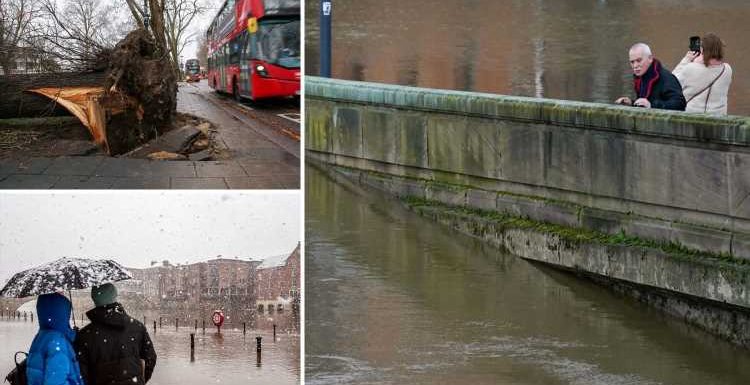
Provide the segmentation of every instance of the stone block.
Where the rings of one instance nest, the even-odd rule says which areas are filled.
[[[732,255],[737,258],[748,260],[750,260],[750,235],[744,234],[739,234],[735,233],[732,239]]]
[[[601,232],[607,234],[615,234],[624,229],[628,220],[628,216],[624,214],[611,211],[597,209],[586,207],[581,210],[580,217],[580,227],[591,230]]]
[[[361,118],[361,107],[334,107],[333,121],[334,135],[332,135],[333,146],[332,150],[336,154],[360,158],[363,158],[363,150]]]
[[[311,99],[305,99],[305,143],[306,149],[329,152],[332,151],[331,132],[333,125],[332,110],[335,103]]]
[[[482,190],[475,189],[471,189],[467,191],[466,202],[467,206],[478,209],[485,210],[495,211],[497,208],[497,200],[498,196],[497,192]]]
[[[398,132],[400,136],[398,153],[396,159],[397,163],[407,166],[425,168],[429,168],[428,155],[428,145],[427,136],[426,117],[422,114],[415,114],[403,112],[398,115]]]
[[[720,230],[687,224],[673,223],[672,241],[689,248],[714,253],[719,253],[730,254],[731,248],[732,234],[727,231]]]
[[[453,206],[464,206],[466,203],[466,196],[467,190],[459,188],[455,188],[450,186],[437,184],[428,184],[425,193],[426,199],[441,202],[441,203]]]
[[[670,242],[673,238],[672,234],[673,230],[670,223],[666,221],[639,217],[631,217],[623,223],[622,229],[626,235],[632,236],[663,243]]]
[[[397,123],[396,113],[392,110],[370,108],[363,111],[362,119],[363,147],[364,157],[370,159],[388,163],[397,163],[397,153],[400,149],[400,141],[401,137]]]

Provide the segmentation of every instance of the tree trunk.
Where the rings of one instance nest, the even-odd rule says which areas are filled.
[[[105,81],[105,72],[90,72],[88,73],[55,73],[0,76],[0,118],[12,118],[72,115],[69,111],[48,98],[28,91],[32,89],[45,88],[79,87],[84,86],[101,87]]]

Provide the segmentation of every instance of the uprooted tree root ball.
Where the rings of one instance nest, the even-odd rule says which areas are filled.
[[[105,94],[101,101],[106,110],[110,111],[107,124],[107,139],[110,154],[114,155],[126,152],[161,134],[172,122],[176,108],[177,79],[166,52],[161,52],[148,32],[142,29],[131,31],[109,54],[109,65],[104,86]],[[125,104],[125,110],[120,112],[117,107]]]

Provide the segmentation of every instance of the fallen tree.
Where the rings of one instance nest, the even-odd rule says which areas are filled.
[[[35,93],[26,92],[30,90],[40,88],[85,87],[103,86],[106,78],[106,72],[102,70],[98,72],[76,72],[54,73],[15,75],[0,76],[0,119],[32,117],[40,117],[70,115],[70,112],[53,100]]]
[[[131,32],[110,51],[101,53],[95,70],[85,73],[46,74],[22,78],[4,77],[0,83],[0,96],[9,91],[12,102],[3,102],[0,111],[0,117],[45,116],[59,113],[58,105],[78,118],[91,133],[93,141],[106,152],[113,155],[126,152],[159,135],[170,126],[176,110],[177,79],[167,55],[159,48],[150,34],[142,28]]]

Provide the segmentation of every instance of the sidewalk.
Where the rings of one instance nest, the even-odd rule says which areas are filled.
[[[216,96],[201,94],[209,92],[207,87],[186,87],[181,85],[178,95],[178,111],[195,115],[209,120],[217,127],[216,140],[231,155],[231,160],[194,162],[190,161],[156,161],[144,159],[116,158],[103,156],[85,157],[33,158],[18,161],[0,161],[0,189],[300,189],[300,158],[287,151],[280,145],[269,140],[269,136],[258,132],[262,127],[248,127],[248,122],[243,122],[235,118],[209,99]]]

